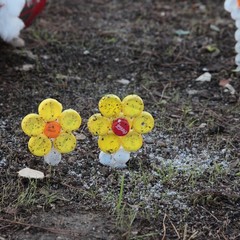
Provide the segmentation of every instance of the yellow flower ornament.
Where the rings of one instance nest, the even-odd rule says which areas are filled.
[[[134,152],[141,148],[143,141],[142,135],[151,131],[154,126],[154,120],[151,114],[142,110],[144,110],[144,104],[142,99],[137,95],[127,95],[122,101],[117,95],[109,94],[101,98],[99,102],[99,107],[100,113],[97,113],[91,116],[88,121],[88,128],[91,133],[98,136],[98,145],[102,152],[100,153],[99,157],[102,164],[120,168],[126,167],[126,163],[130,157],[130,152]]]
[[[71,152],[76,146],[76,139],[72,132],[80,127],[82,119],[80,115],[73,109],[69,109],[62,111],[62,104],[54,99],[48,98],[41,102],[38,108],[38,114],[32,113],[29,114],[24,117],[21,123],[22,130],[30,137],[28,144],[28,148],[33,155],[40,156],[44,156],[44,160],[48,163],[52,165],[58,164],[61,160],[61,154]]]

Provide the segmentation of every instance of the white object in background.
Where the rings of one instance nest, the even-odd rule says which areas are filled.
[[[237,54],[235,58],[236,65],[240,66],[240,54]]]
[[[0,0],[0,37],[5,41],[17,47],[21,47],[24,46],[24,41],[20,38],[19,37],[20,31],[24,28],[25,24],[24,23],[19,17],[20,14],[25,4],[25,0]]]
[[[130,152],[125,151],[124,149],[120,148],[117,152],[113,154],[109,154],[105,153],[102,151],[100,152],[99,157],[100,163],[106,166],[109,166],[115,168],[124,168],[128,166],[126,164],[130,158]]]
[[[224,5],[225,10],[229,12],[233,11],[231,10],[234,9],[236,5],[236,1],[238,0],[225,0]]]
[[[28,168],[29,167],[27,167],[23,169],[18,172],[19,176],[27,178],[39,179],[43,179],[44,177],[44,173],[40,171]]]
[[[237,42],[235,46],[235,51],[238,53],[240,53],[240,42]]]
[[[205,73],[199,76],[195,81],[202,82],[210,82],[212,77],[212,76],[209,72],[205,72]]]
[[[58,152],[53,146],[51,150],[47,155],[44,156],[44,161],[50,165],[54,166],[59,164],[61,160],[61,156],[62,156],[60,152]]]
[[[236,29],[238,30],[236,31],[234,36],[236,41],[240,41],[240,29]]]
[[[232,9],[231,14],[232,19],[237,20],[239,20],[240,18],[240,8],[236,6],[236,8]]]
[[[235,21],[235,24],[237,28],[240,28],[240,19],[239,19]]]

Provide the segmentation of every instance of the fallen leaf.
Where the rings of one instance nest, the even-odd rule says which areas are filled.
[[[216,46],[217,45],[207,45],[206,47],[207,51],[212,53],[213,52],[219,52],[220,53],[219,47],[218,49]]]
[[[76,139],[79,140],[85,140],[86,138],[86,136],[84,134],[80,133],[78,134],[76,134]]]
[[[211,80],[212,75],[208,72],[205,73],[199,76],[196,80],[196,81],[203,82],[210,82]]]
[[[187,35],[191,34],[190,33],[190,31],[186,30],[178,29],[180,30],[176,30],[175,33],[176,34],[180,36]]]
[[[44,173],[40,171],[28,168],[29,167],[27,167],[23,169],[18,172],[19,176],[27,178],[39,179],[43,179],[44,177]]]
[[[223,79],[219,81],[219,85],[223,87],[225,87],[227,83],[228,85],[230,83],[230,79]]]
[[[220,28],[218,26],[211,24],[210,27],[210,29],[216,31],[216,32],[220,32]]]
[[[230,83],[231,79],[223,79],[219,81],[219,85],[223,87],[228,91],[231,92],[229,93],[233,95],[237,92],[236,91],[232,85]]]
[[[131,82],[130,81],[126,79],[119,79],[121,80],[117,80],[117,82],[122,84],[127,85]]]
[[[190,90],[186,90],[188,95],[194,95],[199,93],[199,91],[198,90],[188,89]]]
[[[16,70],[25,71],[29,71],[33,69],[34,67],[34,65],[32,64],[25,64],[21,67],[17,67],[15,68]]]
[[[198,128],[206,128],[207,124],[208,123],[201,123]]]
[[[229,91],[233,96],[236,92],[236,91],[232,85],[231,84],[227,84],[226,83],[225,88],[229,90]]]

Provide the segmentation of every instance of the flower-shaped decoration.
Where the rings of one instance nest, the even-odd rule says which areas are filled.
[[[37,156],[44,156],[45,161],[52,165],[58,164],[61,159],[61,153],[66,153],[70,152],[75,149],[76,143],[76,139],[72,132],[80,127],[82,121],[80,116],[75,110],[71,109],[67,109],[62,112],[62,104],[56,100],[50,98],[42,101],[39,106],[38,109],[39,114],[31,113],[24,117],[21,123],[22,130],[31,138],[28,143],[28,147],[31,153]]]
[[[154,125],[154,120],[151,114],[142,110],[144,110],[144,104],[142,99],[136,95],[128,95],[121,101],[119,97],[112,94],[103,96],[99,102],[99,107],[100,113],[97,113],[91,116],[88,121],[88,128],[91,133],[98,136],[98,145],[102,152],[100,154],[100,162],[107,165],[118,167],[125,167],[130,155],[129,152],[134,152],[141,148],[143,141],[142,134],[147,133],[153,129]]]

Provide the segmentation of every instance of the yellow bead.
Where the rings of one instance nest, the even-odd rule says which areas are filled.
[[[101,100],[99,102],[99,109],[103,116],[108,117],[115,117],[119,115],[122,109],[122,106],[120,98],[117,96],[112,94],[108,94],[101,98]]]
[[[24,117],[21,123],[22,130],[25,131],[23,132],[29,136],[36,136],[42,133],[43,133],[44,127],[45,127],[45,123],[43,119],[37,114],[35,114],[31,113],[33,114],[28,114],[28,115]]]
[[[53,143],[55,148],[61,153],[66,153],[70,152],[74,150],[76,146],[76,139],[74,135],[72,133],[62,132],[54,141]]]
[[[135,117],[141,114],[144,108],[144,104],[142,99],[137,95],[129,95],[125,97],[122,102],[122,110],[124,115],[131,117]]]
[[[129,132],[126,136],[125,136],[121,138],[121,142],[123,147],[126,151],[132,152],[136,151],[141,148],[142,144],[143,144],[143,140],[141,134],[138,133],[134,131]]]
[[[133,120],[133,128],[136,132],[144,134],[149,132],[153,129],[154,125],[154,120],[151,114],[147,112],[144,111],[144,112]]]
[[[46,121],[55,121],[60,115],[62,111],[62,104],[56,100],[54,99],[48,98],[50,99],[46,99],[41,102],[38,108],[39,115]]]
[[[28,143],[28,147],[30,151],[33,155],[39,156],[43,156],[49,153],[52,147],[52,143],[51,143],[50,139],[43,134],[39,134],[41,135],[31,137]]]
[[[120,147],[121,146],[119,137],[112,133],[104,136],[100,136],[98,140],[98,143],[99,147],[103,152],[111,154],[112,153],[114,153],[118,151]]]
[[[66,109],[68,110],[63,111],[59,117],[58,120],[63,130],[68,131],[72,131],[77,130],[80,126],[82,121],[81,117],[75,110],[71,109]]]
[[[111,128],[111,120],[103,116],[99,113],[98,113],[91,116],[88,121],[88,128],[90,132],[94,135],[106,135],[109,131]]]

